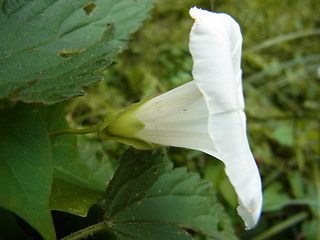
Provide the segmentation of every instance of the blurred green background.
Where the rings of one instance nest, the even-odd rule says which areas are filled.
[[[149,18],[141,29],[134,35],[128,48],[114,60],[113,66],[103,73],[105,80],[86,89],[88,96],[74,99],[67,107],[67,118],[72,127],[78,127],[99,122],[104,114],[113,109],[119,109],[156,93],[164,92],[191,80],[192,60],[188,48],[189,34],[193,21],[188,15],[189,7],[196,6],[205,9],[228,13],[236,19],[241,26],[244,41],[242,62],[243,80],[248,126],[248,135],[252,150],[261,172],[264,191],[264,200],[263,211],[259,224],[254,230],[248,231],[243,230],[243,223],[235,211],[236,197],[224,173],[222,164],[211,157],[196,151],[173,148],[168,149],[169,156],[177,166],[186,165],[191,170],[200,172],[202,176],[212,182],[214,188],[218,193],[233,221],[235,230],[241,239],[320,239],[320,80],[320,0],[245,0],[241,1],[231,0],[219,1],[201,0],[158,0]],[[103,146],[109,157],[116,159],[126,147],[118,143],[109,142]]]

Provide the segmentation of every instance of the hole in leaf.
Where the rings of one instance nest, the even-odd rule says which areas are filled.
[[[74,55],[78,53],[83,52],[83,50],[62,50],[59,54],[59,56],[66,58],[72,57],[72,55]]]
[[[94,9],[95,9],[96,5],[96,3],[94,2],[91,2],[87,3],[87,4],[83,6],[83,9],[88,16],[91,16]]]
[[[95,153],[96,159],[101,162],[103,157],[102,153],[99,151]]]
[[[153,167],[153,173],[156,174],[158,173],[158,170],[156,166],[154,169]]]
[[[225,224],[223,220],[220,220],[217,225],[217,228],[219,232],[221,232],[225,230]]]

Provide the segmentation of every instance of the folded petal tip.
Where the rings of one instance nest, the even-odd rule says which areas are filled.
[[[190,16],[194,19],[196,19],[202,15],[204,11],[205,12],[209,12],[206,10],[205,10],[198,8],[195,6],[196,7],[192,7],[189,11]]]
[[[190,8],[189,13],[189,14],[196,22],[200,21],[204,21],[212,27],[216,28],[220,28],[229,29],[228,32],[233,31],[234,31],[233,28],[238,28],[239,30],[236,30],[240,32],[240,25],[237,22],[233,17],[226,13],[219,13],[213,12],[199,8],[195,7]]]
[[[237,211],[239,215],[243,220],[245,224],[246,228],[246,230],[249,230],[255,227],[257,224],[259,220],[261,213],[262,203],[262,199],[260,196],[258,200],[257,198],[254,202],[253,200],[252,204],[248,207],[247,205],[247,207],[240,203],[239,204],[238,208],[237,206]]]

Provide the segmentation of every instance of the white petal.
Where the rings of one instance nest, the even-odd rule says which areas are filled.
[[[229,15],[221,13],[213,13],[203,10],[192,8],[190,11],[191,16],[195,18],[195,22],[191,30],[189,48],[194,60],[193,71],[193,77],[200,89],[206,89],[205,96],[207,100],[214,109],[212,109],[215,113],[227,111],[234,109],[243,109],[243,103],[238,100],[241,98],[243,99],[242,93],[241,72],[240,65],[241,47],[242,39],[239,26]],[[233,60],[233,54],[235,59]],[[237,77],[235,80],[235,74]]]
[[[145,124],[145,127],[136,134],[137,136],[146,141],[162,145],[181,147],[200,150],[212,155],[217,153],[208,132],[208,121],[209,113],[206,104],[202,95],[195,83],[192,81],[154,98],[148,101],[136,110],[134,116]]]
[[[209,112],[209,134],[219,155],[214,155],[225,163],[225,170],[238,196],[239,207],[238,212],[243,219],[248,229],[255,226],[260,216],[262,204],[262,196],[260,175],[250,149],[246,134],[246,119],[243,111],[244,107],[244,103],[242,89],[241,70],[240,66],[242,38],[240,28],[233,18],[226,14],[218,14],[195,8],[191,8],[190,14],[195,20],[190,35],[190,41],[189,48],[194,60],[193,73],[194,80],[205,99]]]

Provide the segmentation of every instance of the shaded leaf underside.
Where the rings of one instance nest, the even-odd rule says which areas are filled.
[[[113,169],[107,157],[103,152],[101,148],[103,144],[89,139],[84,139],[80,145],[75,135],[62,135],[56,136],[51,139],[53,159],[54,161],[54,175],[50,200],[50,209],[64,211],[81,216],[86,216],[91,206],[103,198],[107,183],[113,173]],[[43,116],[46,121],[49,131],[60,129],[69,128],[64,116],[64,104],[60,104],[47,107],[42,107],[41,111]],[[97,152],[99,152],[102,159],[96,159]],[[79,155],[78,147],[82,149],[82,156]]]

